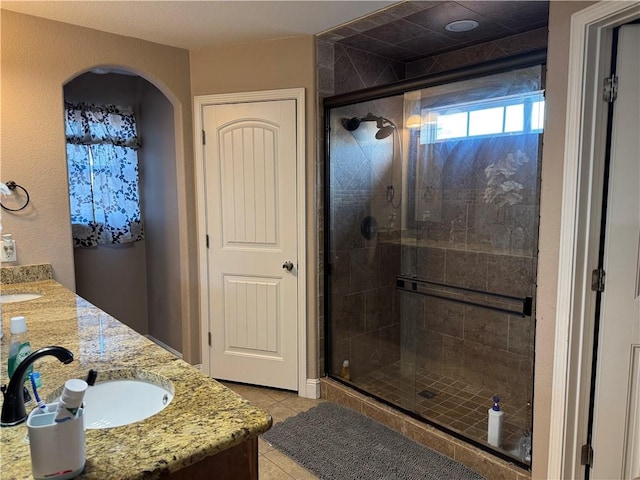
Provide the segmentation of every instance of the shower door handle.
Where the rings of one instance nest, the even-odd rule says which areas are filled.
[[[290,261],[286,261],[281,267],[289,272],[291,272],[294,266],[294,264]]]

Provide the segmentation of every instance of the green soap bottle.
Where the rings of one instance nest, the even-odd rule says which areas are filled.
[[[27,327],[25,317],[21,316],[16,317],[12,317],[10,325],[10,344],[8,362],[8,374],[10,379],[20,363],[31,354],[31,348],[27,333]],[[33,370],[33,366],[30,366],[27,372],[27,377]]]

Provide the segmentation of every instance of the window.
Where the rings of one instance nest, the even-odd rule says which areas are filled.
[[[491,136],[511,134],[536,133],[542,132],[544,123],[544,100],[542,91],[508,96],[479,101],[431,108],[422,108],[421,117],[426,120],[421,127],[421,143],[434,143],[439,141],[472,137]]]
[[[132,107],[108,105],[104,106],[65,103],[65,121],[71,218],[74,246],[91,246],[132,242],[143,238],[138,186],[138,165],[137,150],[140,146],[137,135],[134,113]]]

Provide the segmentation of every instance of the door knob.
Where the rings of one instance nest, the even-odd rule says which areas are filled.
[[[290,261],[288,261],[283,264],[282,268],[290,272],[291,272],[294,266],[292,262]]]

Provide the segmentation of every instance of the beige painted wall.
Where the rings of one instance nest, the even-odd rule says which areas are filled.
[[[69,214],[63,119],[63,85],[72,78],[96,66],[116,66],[135,72],[158,87],[174,105],[175,117],[178,201],[180,216],[174,230],[179,232],[180,242],[181,270],[175,274],[179,281],[168,294],[187,299],[182,308],[183,332],[188,332],[185,339],[192,339],[191,332],[195,326],[196,340],[183,342],[183,353],[188,361],[196,361],[199,356],[197,305],[195,282],[197,278],[195,236],[191,99],[189,79],[189,53],[185,50],[3,10],[1,21],[1,134],[2,142],[0,177],[2,181],[13,180],[29,189],[32,201],[29,207],[19,214],[2,214],[3,232],[13,234],[18,246],[19,264],[50,262],[53,266],[54,278],[74,291],[75,285]]]
[[[307,257],[307,357],[308,363],[307,378],[317,378],[318,361],[317,288],[317,255],[315,224],[315,193],[314,189],[315,153],[314,146],[316,135],[315,127],[316,99],[315,39],[311,36],[299,36],[256,43],[244,44],[222,48],[210,48],[190,51],[192,92],[194,96],[203,95],[305,87],[306,101],[306,165],[307,203],[306,207]]]
[[[147,316],[147,282],[145,253],[146,249],[145,240],[118,245],[109,245],[87,248],[73,248],[76,285],[76,293],[137,331],[142,334],[148,333]],[[102,105],[111,104],[132,106],[137,109],[138,101],[138,84],[145,81],[137,76],[109,74],[100,75],[87,73],[73,79],[64,86],[64,100],[73,103],[87,102]],[[140,134],[140,119],[136,110],[138,130]],[[142,149],[137,153],[140,156]]]
[[[562,1],[551,1],[550,6],[546,91],[546,120],[543,149],[540,218],[537,307],[535,362],[533,455],[532,476],[536,479],[546,479],[548,458],[550,417],[554,350],[558,268],[558,249],[560,238],[560,205],[562,200],[563,160],[565,137],[570,20],[572,14],[591,5],[596,2]]]
[[[148,332],[151,336],[178,351],[182,351],[182,324],[181,320],[182,300],[178,294],[167,295],[167,292],[179,292],[176,288],[180,280],[177,274],[180,270],[179,237],[175,227],[178,223],[178,193],[176,189],[177,166],[175,159],[175,137],[170,134],[173,129],[173,108],[161,92],[147,82],[139,89],[140,99],[139,117],[141,125],[140,131],[143,144],[141,151],[141,168],[145,222],[148,307]]]

